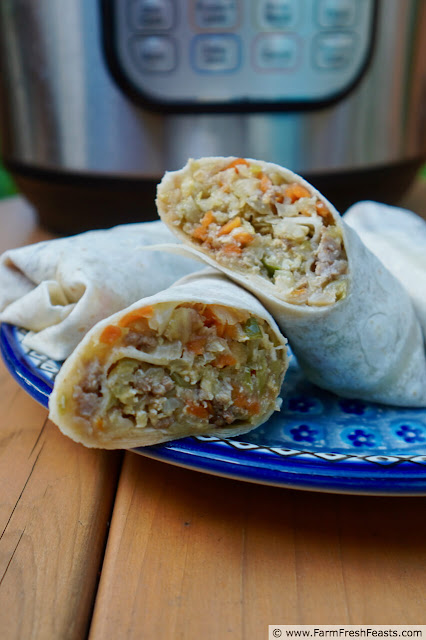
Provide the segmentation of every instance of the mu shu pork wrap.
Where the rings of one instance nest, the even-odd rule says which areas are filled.
[[[381,261],[386,267],[401,283],[409,295],[411,299],[426,340],[426,221],[411,211],[370,201],[363,201],[351,206],[344,215],[344,221],[356,231],[364,243]]]
[[[192,254],[220,270],[255,294],[275,317],[307,377],[317,385],[343,396],[402,406],[426,406],[426,366],[424,345],[420,327],[408,295],[400,283],[366,247],[355,231],[346,225],[334,207],[314,188],[298,175],[273,163],[240,158],[212,157],[189,161],[182,170],[166,173],[158,187],[157,206],[161,218]]]
[[[122,225],[106,230],[92,231],[65,238],[50,240],[7,251],[0,258],[0,321],[11,323],[29,330],[24,339],[25,345],[58,360],[63,360],[69,355],[87,331],[100,320],[144,297],[168,287],[181,277],[200,268],[200,263],[163,252],[145,253],[140,248],[158,243],[174,242],[175,238],[163,224],[159,222]]]
[[[50,417],[65,435],[87,446],[110,449],[146,446],[192,435],[213,434],[228,437],[248,432],[265,421],[279,406],[279,393],[288,364],[286,341],[272,318],[256,298],[216,271],[189,276],[167,290],[147,298],[100,322],[89,332],[64,364],[56,379],[49,403]]]

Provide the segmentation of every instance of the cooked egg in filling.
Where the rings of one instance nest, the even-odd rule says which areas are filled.
[[[131,436],[142,429],[162,430],[170,435],[181,435],[185,428],[192,433],[201,433],[243,423],[253,424],[264,414],[278,408],[277,399],[286,367],[287,358],[285,348],[277,339],[267,322],[244,311],[230,309],[221,305],[160,303],[152,307],[144,307],[128,313],[116,324],[106,325],[95,344],[91,359],[84,364],[78,383],[73,386],[72,398],[63,397],[61,403],[64,412],[71,408],[88,434],[96,432],[100,439],[111,439],[125,435]]]
[[[194,243],[215,257],[219,263],[243,273],[251,273],[261,276],[274,285],[277,297],[291,303],[321,306],[331,304],[345,297],[347,289],[347,260],[341,232],[324,203],[300,183],[287,183],[278,172],[270,171],[266,173],[256,163],[240,158],[219,166],[217,158],[209,162],[190,161],[188,170],[172,192],[159,191],[159,203],[166,208],[174,223],[188,235]]]

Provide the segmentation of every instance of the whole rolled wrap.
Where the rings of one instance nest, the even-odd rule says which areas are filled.
[[[353,228],[370,251],[375,254],[391,273],[401,282],[411,299],[426,341],[426,221],[413,212],[405,209],[370,201],[362,201],[351,206],[344,215],[345,223]]]
[[[421,329],[410,298],[402,285],[366,247],[354,230],[347,225],[330,202],[304,179],[289,170],[272,163],[242,158],[211,157],[191,160],[181,170],[166,173],[157,189],[157,208],[161,218],[184,245],[173,250],[189,253],[212,265],[255,294],[273,315],[285,335],[306,376],[314,383],[341,396],[407,407],[426,407],[426,359]]]
[[[175,238],[161,222],[122,225],[106,230],[91,231],[69,237],[50,240],[6,251],[0,258],[0,321],[14,324],[29,331],[23,341],[26,346],[47,355],[56,360],[63,360],[69,355],[88,330],[100,320],[131,304],[141,298],[166,288],[185,275],[199,269],[200,265],[194,261],[167,253],[144,253],[140,248],[159,243],[175,242]]]
[[[227,437],[248,432],[264,422],[280,405],[279,394],[288,364],[286,341],[273,319],[256,298],[219,273],[205,273],[189,276],[167,290],[146,298],[102,321],[93,327],[65,362],[56,379],[49,403],[49,416],[65,435],[87,446],[109,449],[142,447],[197,434],[214,434]]]

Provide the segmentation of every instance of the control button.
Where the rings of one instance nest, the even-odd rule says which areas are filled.
[[[298,16],[298,12],[300,8],[300,0],[258,0],[256,7],[257,15],[257,22],[261,29],[273,29],[277,30],[293,28],[297,22]]]
[[[199,28],[208,29],[226,29],[235,27],[238,19],[238,4],[237,0],[196,0],[195,5],[195,23]]]
[[[141,70],[145,72],[169,72],[175,67],[177,58],[175,42],[167,36],[147,36],[135,39],[132,43],[132,49],[138,65]]]
[[[255,39],[254,46],[254,65],[260,69],[265,70],[287,70],[295,67],[298,59],[299,45],[297,38],[293,36],[281,34],[262,34]]]
[[[233,71],[239,66],[240,60],[240,46],[238,38],[233,35],[223,34],[225,35],[203,35],[195,36],[192,42],[192,61],[194,66],[197,71],[208,72],[228,72]]]
[[[356,42],[355,35],[343,33],[336,34],[326,34],[318,36],[316,40],[314,52],[314,59],[317,66],[326,69],[338,69],[343,68],[349,65],[355,53],[355,46]]]
[[[355,22],[356,8],[356,0],[319,0],[318,11],[318,18],[319,24],[323,27],[331,28],[335,27],[340,28],[344,28],[353,26]]]
[[[173,25],[174,17],[173,12],[173,8],[171,0],[134,0],[131,5],[130,10],[130,15],[131,27],[138,30],[149,31],[165,30],[170,29]]]

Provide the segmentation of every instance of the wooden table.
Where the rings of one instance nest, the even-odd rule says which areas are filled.
[[[0,363],[0,636],[1,640],[66,639],[115,640],[119,639],[252,640],[267,638],[269,624],[426,624],[426,498],[366,497],[313,493],[256,485],[202,474],[154,461],[136,454],[90,450],[67,439],[47,419],[47,412],[24,392]],[[0,203],[0,250],[46,238],[50,235],[38,228],[33,212],[19,199]],[[416,184],[406,198],[407,205],[426,217],[426,182]]]

